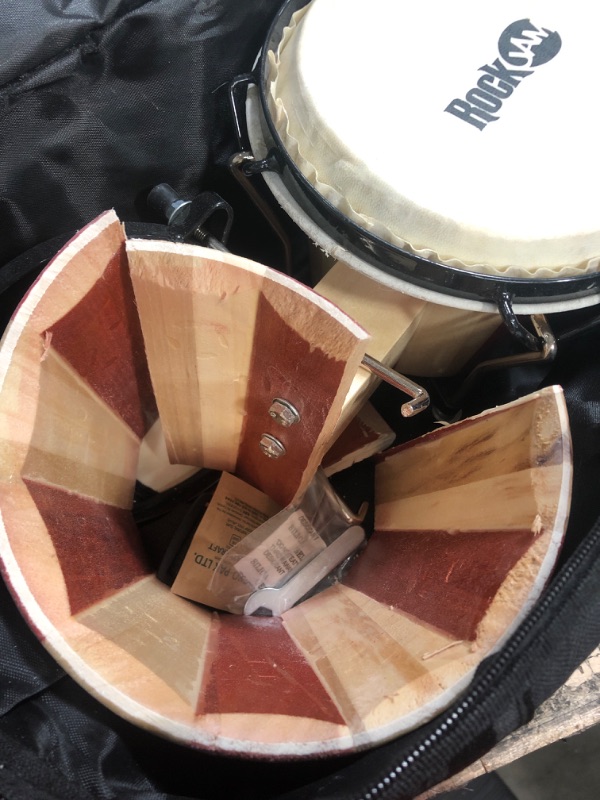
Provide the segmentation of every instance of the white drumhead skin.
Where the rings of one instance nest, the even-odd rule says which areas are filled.
[[[473,1],[408,3],[401,0],[314,0],[306,9],[296,14],[271,65],[271,110],[285,145],[303,173],[342,212],[384,239],[444,263],[509,276],[548,278],[597,271],[600,261],[600,207],[594,194],[600,177],[597,138],[599,116],[597,94],[600,64],[595,56],[600,10],[593,4],[552,0],[509,0],[491,6]]]

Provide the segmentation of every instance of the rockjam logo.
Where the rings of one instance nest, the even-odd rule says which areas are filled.
[[[559,34],[536,26],[527,18],[513,23],[506,28],[500,37],[498,44],[499,56],[492,64],[487,64],[478,70],[484,74],[479,78],[476,86],[467,93],[464,99],[454,99],[444,110],[482,131],[489,123],[497,120],[504,101],[510,96],[523,79],[533,74],[534,69],[546,63],[556,56],[562,44]]]

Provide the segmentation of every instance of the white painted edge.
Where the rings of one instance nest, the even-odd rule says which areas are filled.
[[[185,257],[194,258],[201,258],[234,266],[252,273],[278,284],[301,296],[320,308],[343,325],[359,340],[366,340],[371,337],[364,329],[336,305],[299,281],[276,270],[247,258],[194,244],[173,242],[158,240],[128,239],[126,243],[126,252],[167,252],[179,254]]]

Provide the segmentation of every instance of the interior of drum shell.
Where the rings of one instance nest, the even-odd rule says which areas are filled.
[[[25,619],[49,651],[82,686],[113,711],[144,728],[187,745],[223,753],[266,758],[297,758],[349,752],[381,743],[430,719],[467,686],[482,658],[501,645],[536,600],[549,575],[563,537],[570,494],[571,460],[568,421],[561,391],[556,386],[386,453],[379,468],[381,491],[376,507],[376,532],[344,578],[277,617],[251,617],[223,614],[181,599],[159,580],[132,511],[141,445],[158,414],[165,428],[173,409],[158,390],[154,343],[144,334],[143,317],[167,346],[166,374],[180,362],[194,386],[199,377],[221,425],[207,424],[201,430],[241,453],[244,441],[222,433],[253,407],[255,391],[247,390],[247,405],[237,404],[237,419],[221,412],[230,397],[212,391],[215,376],[229,378],[220,360],[215,371],[196,358],[198,347],[231,333],[238,344],[274,327],[267,299],[312,336],[314,354],[328,341],[337,343],[323,373],[352,377],[358,364],[335,368],[345,325],[348,347],[358,354],[362,336],[330,306],[336,335],[319,335],[317,309],[324,304],[294,282],[238,258],[183,244],[125,242],[118,218],[109,211],[86,227],[58,253],[28,292],[5,333],[0,349],[0,566]],[[269,365],[302,363],[280,335],[275,353],[267,352]],[[189,347],[163,321],[168,308],[172,319],[197,333]],[[256,300],[251,331],[238,311],[251,305],[239,289],[245,279]],[[165,301],[148,316],[141,284],[152,279],[152,298]],[[183,387],[182,396],[195,413],[175,415],[181,424],[199,416],[194,396]],[[264,403],[254,415],[260,424],[269,419]],[[323,408],[313,394],[305,393],[311,410]],[[292,292],[306,304],[303,311],[289,299]],[[174,293],[191,309],[183,316]],[[286,438],[306,438],[306,426]],[[420,595],[412,590],[417,575]]]
[[[258,66],[258,85],[266,146],[272,156],[270,170],[276,162],[286,187],[305,212],[315,221],[318,226],[346,250],[368,264],[419,289],[432,290],[443,296],[496,305],[502,296],[508,294],[515,305],[538,306],[541,311],[558,311],[595,304],[600,287],[600,273],[558,278],[520,278],[491,275],[451,266],[399,248],[358,225],[320,194],[302,173],[287,150],[277,130],[268,105],[268,53],[277,51],[284,32],[295,12],[307,5],[306,0],[286,0],[273,22],[263,45]]]

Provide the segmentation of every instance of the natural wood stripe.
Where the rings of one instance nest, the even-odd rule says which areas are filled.
[[[92,604],[108,597],[118,590],[134,582],[149,572],[139,535],[130,512],[80,496],[66,490],[26,480],[26,485],[52,540],[62,571],[72,613],[76,614]]]
[[[198,700],[197,714],[253,714],[287,716],[316,719],[343,726],[342,717],[303,655],[289,638],[279,618],[241,617],[221,614],[214,626],[209,642],[204,681]]]
[[[8,485],[20,480],[21,467],[25,462],[29,449],[28,443],[17,442],[0,439],[0,483]]]
[[[471,648],[470,644],[460,640],[415,618],[408,615],[388,604],[380,602],[364,592],[353,588],[344,582],[339,588],[342,594],[349,599],[389,634],[413,658],[421,662],[427,662],[427,670],[433,664],[441,662],[449,662],[464,658]]]
[[[533,489],[533,482],[539,478],[540,469],[526,469],[514,474],[504,475],[472,482],[467,485],[420,494],[414,497],[402,497],[385,502],[379,493],[379,484],[376,476],[376,493],[375,528],[380,531],[412,529],[416,530],[481,531],[483,527],[491,530],[530,529],[534,526],[539,509],[538,501]]]
[[[429,678],[426,663],[414,657],[368,614],[363,612],[355,595],[350,595],[339,587],[333,587],[293,608],[284,615],[285,627],[306,656],[335,701],[352,732],[357,736],[372,726],[386,724],[399,716],[399,709],[394,700],[399,691],[405,687],[430,683],[426,691],[433,694],[438,688],[435,681]],[[422,701],[420,695],[408,690],[403,694],[400,715],[414,711]],[[381,705],[385,697],[388,701],[386,708]]]
[[[116,255],[122,250],[123,236],[122,227],[113,212],[107,212],[81,230],[79,234],[58,253],[28,292],[3,336],[0,354],[0,439],[19,445],[29,444],[38,409],[40,368],[46,358],[52,339],[49,331],[100,282],[107,265],[113,263]],[[12,461],[10,468],[14,475],[23,464]],[[115,359],[115,351],[109,357]]]
[[[426,666],[428,677],[420,686],[416,681],[411,687],[420,697],[423,705],[435,699],[439,692],[449,690],[470,670],[481,660],[481,651],[470,642],[446,634],[393,608],[347,586],[342,586],[342,591],[349,596],[362,612],[368,615],[400,645],[412,657]]]
[[[571,463],[570,459],[565,452],[565,462],[561,464],[553,464],[542,469],[532,470],[532,490],[536,500],[537,514],[534,524],[537,531],[541,528],[552,530],[564,530],[568,517],[571,493]],[[564,444],[568,451],[568,443]]]
[[[340,262],[336,262],[333,266],[315,287],[315,291],[337,305],[370,333],[369,354],[385,365],[393,366],[411,337],[425,302],[394,291]],[[337,431],[342,430],[376,386],[379,380],[364,368],[359,368],[356,373],[347,393]]]
[[[469,362],[476,363],[483,359],[478,352],[502,324],[499,314],[460,309],[431,302],[427,302],[414,327],[411,331],[412,335],[396,362],[396,369],[408,375],[434,377],[456,375]]]
[[[0,555],[8,582],[26,586],[52,626],[60,629],[71,616],[67,592],[56,551],[44,521],[26,485],[20,478],[16,477],[7,485],[0,485]],[[26,595],[19,599],[23,605],[25,617],[29,618]],[[37,636],[43,639],[43,634],[35,627]]]
[[[346,726],[309,717],[244,712],[227,714],[205,714],[195,718],[196,726],[209,741],[210,748],[212,741],[221,741],[230,742],[228,755],[234,755],[233,750],[242,747],[241,752],[250,757],[254,756],[271,761],[285,760],[287,761],[305,757],[314,758],[332,753],[337,754],[352,745],[352,739]]]
[[[171,460],[233,471],[284,505],[298,497],[311,479],[328,444],[351,380],[364,354],[366,333],[335,307],[295,281],[246,260],[191,246],[129,241],[128,254],[152,378]],[[267,412],[275,396],[284,398],[299,408],[302,423],[286,430],[272,421]],[[264,432],[277,436],[287,449],[284,464],[268,460],[258,446]]]
[[[97,632],[131,655],[181,696],[193,709],[197,698],[203,666],[206,645],[214,614],[172,595],[166,587],[154,578],[146,578],[118,592],[76,616],[80,623]]]
[[[125,313],[126,291],[119,283],[124,277],[121,257],[124,239],[121,226],[114,214],[108,212],[86,227],[58,253],[25,297],[3,339],[0,361],[0,447],[10,458],[0,469],[6,480],[20,474],[28,458],[24,473],[62,486],[63,479],[74,491],[84,491],[109,502],[126,505],[130,502],[139,441],[123,419],[136,428],[133,418],[149,410],[151,398],[145,397],[148,408],[142,409],[141,384],[136,383],[139,367],[128,362],[120,365],[120,349],[127,353],[132,341],[123,341],[122,348],[107,351],[105,338],[101,334],[104,312],[108,313],[107,324],[117,338],[124,333],[134,312]],[[56,343],[93,379],[90,385],[56,352]],[[100,400],[91,386],[96,380],[102,382],[104,372],[110,373],[113,387],[104,386],[104,400]],[[117,388],[119,377],[126,385]]]
[[[524,399],[439,430],[387,452],[377,467],[377,487],[384,503],[389,495],[398,498],[426,494],[512,473],[532,467],[563,463],[565,444],[562,431],[561,410],[564,406],[563,396],[551,387]]]
[[[40,361],[43,354],[43,340],[37,335],[22,334],[12,353],[6,354],[3,347],[1,367],[3,381],[0,396],[0,442],[4,443],[3,447],[10,448],[12,454],[0,460],[0,474],[9,478],[19,474],[27,452],[34,426],[39,398],[39,379]]]
[[[127,247],[132,279],[145,342],[148,361],[170,456],[173,462],[233,471],[236,463],[242,426],[257,304],[262,280],[260,272],[242,269],[213,259],[211,252],[201,248],[178,247],[160,243],[164,253],[152,242],[129,241]]]
[[[22,475],[25,480],[30,480],[59,488],[71,490],[82,496],[90,497],[100,502],[105,502],[120,508],[127,509],[131,508],[135,484],[131,477],[124,477],[78,462],[76,458],[63,456],[33,448],[29,448]]]
[[[510,571],[494,596],[490,608],[478,627],[478,641],[485,649],[491,649],[513,629],[516,622],[521,620],[537,600],[550,576],[556,560],[564,534],[564,520],[557,523],[555,528],[544,530],[533,539],[529,548]]]
[[[39,401],[29,447],[21,472],[24,476],[125,508],[129,508],[132,500],[139,448],[139,441],[130,428],[86,385],[66,362],[50,346],[40,367],[39,378]]]
[[[511,571],[535,541],[537,536],[528,528],[520,530],[493,531],[486,530],[450,533],[442,529],[413,531],[406,529],[396,532],[376,532],[344,580],[344,584],[391,608],[397,608],[457,640],[474,641],[477,636],[477,629],[500,587]],[[529,575],[529,586],[536,575]]]

